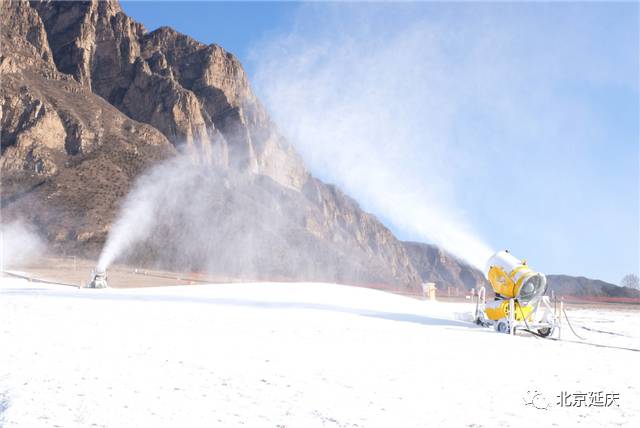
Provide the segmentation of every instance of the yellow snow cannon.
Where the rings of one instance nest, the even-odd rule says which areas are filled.
[[[550,305],[548,297],[544,295],[547,287],[546,276],[530,268],[526,261],[517,259],[506,250],[497,252],[488,260],[485,272],[488,280],[495,293],[495,299],[491,301],[486,301],[484,286],[479,290],[476,308],[476,323],[485,326],[493,325],[497,331],[514,334],[517,328],[545,337],[552,333],[557,323],[557,317]]]
[[[497,296],[506,299],[517,299],[520,304],[525,305],[540,298],[547,289],[546,278],[543,274],[533,271],[527,264],[526,260],[520,260],[510,254],[508,250],[498,252],[491,257],[487,263],[487,278]]]

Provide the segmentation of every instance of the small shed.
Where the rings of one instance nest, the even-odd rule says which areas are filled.
[[[434,301],[436,300],[436,284],[433,282],[422,283],[423,289],[423,294],[426,299]]]

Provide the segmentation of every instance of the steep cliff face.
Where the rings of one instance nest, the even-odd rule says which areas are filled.
[[[217,45],[204,45],[165,26],[149,33],[143,27],[124,14],[118,3],[93,1],[80,4],[48,1],[32,3],[38,12],[48,33],[54,60],[60,71],[72,75],[77,81],[105,99],[133,119],[150,124],[161,131],[174,144],[184,144],[199,158],[210,163],[233,167],[270,176],[282,185],[300,189],[307,177],[303,164],[289,144],[278,136],[266,113],[253,94],[241,65],[235,57]]]
[[[28,3],[14,0],[0,2],[0,11],[2,18],[2,41],[2,52],[0,56],[0,71],[4,73],[15,73],[31,69],[47,77],[61,78],[53,62],[52,52],[48,43],[46,31],[38,14]]]
[[[225,203],[211,205],[211,213],[223,229],[242,220],[243,230],[270,249],[280,249],[247,262],[260,268],[251,274],[260,278],[328,280],[364,284],[384,284],[417,294],[420,280],[402,244],[373,216],[362,211],[352,199],[310,176],[293,148],[281,137],[253,93],[243,69],[235,57],[217,45],[204,45],[167,27],[150,32],[124,14],[117,2],[2,2],[2,54],[0,58],[2,118],[2,217],[25,217],[35,223],[53,243],[79,251],[101,247],[119,207],[135,178],[150,166],[176,153],[176,147],[184,146],[195,160],[238,178],[226,180],[222,187],[215,186],[212,192],[222,192]],[[239,245],[235,237],[219,236],[218,244],[229,248]],[[276,215],[280,217],[278,233],[262,219]],[[231,263],[220,263],[212,268],[224,271]],[[242,256],[242,247],[237,247],[234,260]]]
[[[305,216],[305,228],[319,238],[340,244],[351,243],[369,259],[374,260],[380,258],[387,261],[387,268],[393,277],[401,277],[406,281],[413,284],[413,290],[421,292],[419,276],[401,242],[372,215],[361,210],[356,201],[346,195],[335,186],[327,185],[316,179],[312,178],[307,181],[303,190],[307,200],[311,201],[315,207],[321,208],[316,212],[312,212]],[[349,258],[349,253],[344,256]],[[353,250],[353,254],[359,253]]]
[[[484,285],[490,288],[482,272],[443,250],[435,246],[427,244],[414,242],[403,242],[404,246],[407,251],[413,265],[417,270],[423,282],[434,282],[438,288],[451,287],[470,289],[479,287]]]
[[[108,221],[115,216],[119,200],[128,190],[131,180],[148,166],[174,153],[175,149],[161,133],[151,126],[133,121],[69,76],[57,70],[47,38],[45,28],[36,11],[24,2],[3,2],[0,6],[2,14],[0,70],[2,74],[0,97],[2,155],[0,159],[0,170],[2,174],[2,214],[4,219],[15,217],[25,218],[38,225],[46,236],[54,243],[73,241],[102,241],[106,234]]]

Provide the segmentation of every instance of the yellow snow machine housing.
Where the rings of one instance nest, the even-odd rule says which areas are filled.
[[[545,275],[533,271],[527,264],[525,260],[520,261],[507,251],[500,251],[490,258],[487,264],[487,277],[496,295],[506,299],[512,298],[517,299],[520,303],[525,305],[541,297],[546,290],[547,286]]]
[[[517,259],[506,250],[497,252],[488,260],[485,272],[488,280],[495,294],[494,300],[487,302],[484,287],[479,290],[476,308],[476,324],[488,326],[493,325],[497,331],[514,334],[517,328],[545,337],[550,335],[556,326],[556,320],[555,311],[551,312],[551,308],[548,297],[544,296],[547,286],[546,276],[530,268],[526,261]]]

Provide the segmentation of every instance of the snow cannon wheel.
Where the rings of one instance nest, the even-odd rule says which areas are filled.
[[[509,325],[507,321],[500,320],[502,321],[498,321],[495,325],[495,330],[500,333],[509,333]]]
[[[545,327],[537,330],[538,335],[542,337],[546,337],[550,336],[553,332],[553,328],[549,327]]]

